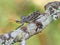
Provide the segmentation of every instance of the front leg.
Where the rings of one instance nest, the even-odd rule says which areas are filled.
[[[26,40],[24,39],[22,39],[20,43],[20,45],[26,45]]]
[[[20,45],[26,45],[26,39],[29,38],[29,34],[27,33],[24,35],[23,36],[21,40]]]

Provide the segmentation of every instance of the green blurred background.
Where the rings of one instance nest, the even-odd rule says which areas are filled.
[[[17,18],[19,20],[21,16],[24,16],[22,15],[26,16],[30,13],[36,10],[39,10],[41,13],[45,11],[44,9],[44,5],[48,3],[48,2],[55,1],[60,1],[58,0],[0,0],[0,34],[5,34],[3,33],[9,32],[13,30],[16,30],[14,29],[20,25],[21,24],[17,24],[15,21]],[[55,21],[53,21],[40,33],[31,37],[31,38],[26,41],[26,44],[29,45],[60,45],[60,19],[59,19]],[[13,45],[17,45],[20,43],[16,43]]]

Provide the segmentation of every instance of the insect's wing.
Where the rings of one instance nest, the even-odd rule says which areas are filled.
[[[39,11],[35,11],[33,12],[30,14],[28,14],[30,15],[26,17],[30,20],[29,21],[33,20],[39,16],[40,14],[40,12]]]
[[[33,16],[32,20],[36,20],[37,18],[40,14],[40,12],[39,11],[35,11],[33,14]]]

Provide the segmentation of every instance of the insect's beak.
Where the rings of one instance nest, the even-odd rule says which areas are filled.
[[[20,23],[22,21],[16,20],[16,23]]]

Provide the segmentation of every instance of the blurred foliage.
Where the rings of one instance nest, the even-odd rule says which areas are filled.
[[[34,11],[39,10],[40,12],[44,12],[41,10],[42,9],[38,7],[31,2],[24,1],[18,5],[17,8],[17,14],[20,15],[24,15],[25,16]]]
[[[46,43],[47,41],[47,45],[60,45],[60,35],[59,37],[60,33],[60,19],[59,19],[55,21],[50,22],[52,23],[50,24],[44,29],[46,31],[44,33],[46,38],[45,39]]]
[[[0,33],[1,31],[3,33],[7,31],[7,33],[10,29],[11,31],[13,27],[14,29],[14,26],[12,26],[17,24],[13,21],[17,18],[15,7],[15,5],[13,1],[14,0],[0,0],[0,31],[1,29]]]

